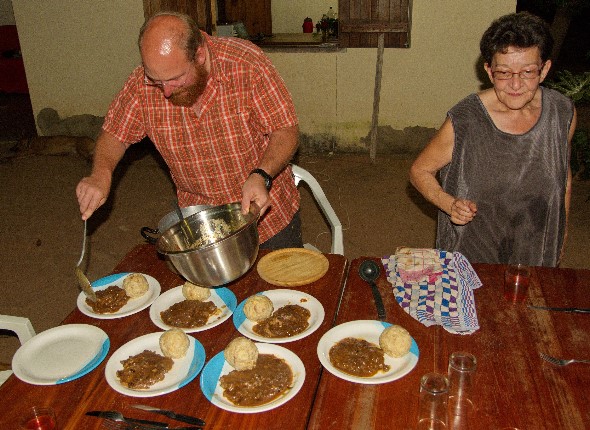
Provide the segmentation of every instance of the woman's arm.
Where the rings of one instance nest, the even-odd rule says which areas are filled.
[[[566,221],[565,225],[564,238],[561,251],[559,259],[557,263],[558,267],[561,262],[565,253],[565,248],[568,234],[569,218],[570,207],[571,197],[571,190],[572,174],[571,170],[570,163],[568,163],[568,170],[566,187],[565,198],[565,213]],[[577,113],[574,106],[573,117],[568,136],[568,152],[571,158],[571,144],[576,127],[577,123]]]
[[[454,145],[454,130],[451,122],[448,117],[435,135],[413,163],[410,169],[410,181],[417,190],[430,202],[449,215],[453,223],[463,225],[471,221],[477,212],[477,207],[474,202],[464,199],[460,199],[445,192],[442,188],[436,176],[439,170],[451,162]]]

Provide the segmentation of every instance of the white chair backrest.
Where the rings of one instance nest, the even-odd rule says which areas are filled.
[[[36,334],[29,319],[28,318],[5,315],[0,315],[0,329],[14,332],[17,336],[22,345]],[[12,373],[12,370],[6,370],[4,371],[0,371],[0,386],[4,383]]]
[[[341,222],[332,207],[319,183],[308,171],[296,165],[292,165],[292,167],[295,183],[298,187],[300,181],[304,181],[309,187],[314,197],[328,221],[331,227],[332,241],[331,253],[336,254],[344,255],[343,246],[343,235]],[[307,244],[304,246],[313,248],[313,246]]]

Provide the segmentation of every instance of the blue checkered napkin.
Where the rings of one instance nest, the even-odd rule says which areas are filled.
[[[444,329],[452,333],[461,334],[470,334],[479,329],[474,300],[473,290],[483,285],[469,262],[461,253],[454,252],[439,251],[443,269],[443,273],[432,281],[425,280],[418,282],[403,282],[397,272],[395,255],[383,257],[382,261],[386,270],[387,278],[393,285],[393,291],[397,301],[406,312],[426,326],[437,325],[442,325]]]

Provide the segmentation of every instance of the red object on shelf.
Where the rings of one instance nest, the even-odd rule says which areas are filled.
[[[21,53],[16,25],[5,25],[0,27],[0,92],[13,93],[29,93],[26,77],[24,65]]]
[[[305,33],[312,33],[314,28],[314,26],[313,22],[311,18],[307,17],[307,19],[306,17],[302,26],[304,34]]]

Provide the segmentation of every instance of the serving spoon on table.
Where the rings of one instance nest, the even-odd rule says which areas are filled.
[[[380,269],[378,265],[374,261],[370,260],[364,260],[359,267],[359,273],[360,277],[370,285],[376,306],[379,320],[385,321],[386,315],[384,306],[381,295],[375,282],[380,274]]]

